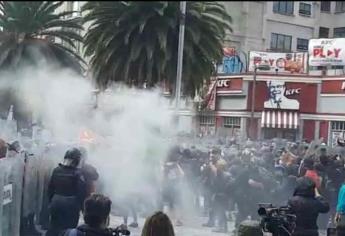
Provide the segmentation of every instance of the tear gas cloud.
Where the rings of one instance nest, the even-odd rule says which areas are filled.
[[[175,128],[172,124],[173,113],[169,108],[169,102],[161,96],[159,90],[149,91],[137,90],[118,85],[112,88],[112,93],[100,93],[98,99],[99,105],[98,109],[93,109],[93,92],[94,87],[90,81],[77,75],[70,71],[58,69],[46,65],[39,68],[25,68],[14,75],[6,74],[6,79],[0,81],[0,90],[15,88],[16,94],[28,110],[34,111],[35,116],[40,120],[45,128],[51,132],[51,137],[45,142],[53,142],[69,144],[78,144],[80,135],[83,130],[88,130],[94,140],[87,148],[89,152],[88,162],[94,165],[100,174],[100,190],[112,198],[116,202],[129,198],[139,193],[147,199],[151,199],[153,205],[159,196],[158,190],[161,172],[161,163],[166,158],[169,147],[171,147],[173,138],[176,134]]]

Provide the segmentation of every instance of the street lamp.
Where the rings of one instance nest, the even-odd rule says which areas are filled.
[[[185,25],[186,5],[186,1],[181,1],[180,4],[180,23],[179,32],[178,53],[177,69],[176,86],[176,93],[175,91],[176,100],[175,109],[177,121],[177,127],[179,124],[179,116],[178,112],[180,107],[180,103],[181,85],[182,76],[183,56],[184,41]]]
[[[255,65],[254,71],[253,82],[252,91],[251,108],[251,118],[250,122],[251,138],[254,139],[254,114],[255,104],[256,88],[256,82],[257,70],[267,71],[270,70],[270,66],[267,64],[261,64],[259,65]]]

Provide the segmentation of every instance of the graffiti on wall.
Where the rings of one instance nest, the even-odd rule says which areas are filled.
[[[236,74],[241,73],[246,71],[246,55],[245,53],[236,51],[236,49],[232,47],[226,47],[228,48],[223,48],[223,52],[224,56],[221,64],[218,65],[217,69],[217,73],[220,74]]]

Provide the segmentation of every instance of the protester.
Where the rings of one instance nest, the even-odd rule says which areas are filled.
[[[305,175],[303,176],[310,178],[315,184],[318,189],[320,189],[321,185],[320,177],[319,176],[317,172],[314,167],[314,160],[310,157],[309,157],[304,160],[304,166],[306,170]]]
[[[163,182],[162,187],[163,203],[167,202],[169,206],[169,211],[173,218],[176,218],[176,226],[182,226],[182,221],[180,220],[181,216],[178,207],[180,207],[181,201],[181,195],[180,188],[182,180],[184,176],[184,172],[178,162],[180,153],[178,148],[171,149],[171,151],[167,160],[164,165],[163,170]],[[164,204],[162,204],[161,209],[163,209]]]
[[[148,218],[147,218],[143,228],[141,236],[175,236],[174,229],[172,224],[168,216],[162,212],[157,212]]]
[[[86,184],[83,176],[81,172],[77,167],[79,165],[82,155],[79,149],[73,148],[66,152],[64,158],[64,162],[54,169],[48,188],[48,193],[50,204],[49,208],[50,212],[50,226],[46,236],[56,236],[63,230],[70,228],[75,228],[78,224],[80,211],[81,209],[87,193]]]
[[[289,199],[288,204],[291,208],[292,212],[296,215],[296,227],[293,236],[319,236],[318,231],[317,220],[319,213],[327,213],[329,210],[329,204],[325,200],[319,193],[314,182],[310,179],[306,177],[302,177],[297,180],[297,186],[294,193],[292,198]]]
[[[214,186],[214,193],[212,199],[213,200],[212,205],[214,208],[214,212],[216,220],[217,218],[218,228],[213,231],[215,232],[219,232],[224,233],[228,232],[227,219],[226,212],[229,201],[228,197],[232,183],[232,181],[228,172],[226,172],[226,162],[222,159],[217,161],[216,166],[216,174]]]

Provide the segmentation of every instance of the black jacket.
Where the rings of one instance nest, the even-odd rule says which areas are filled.
[[[96,168],[91,165],[87,164],[84,164],[82,168],[81,167],[81,172],[85,180],[85,182],[87,190],[87,195],[90,195],[93,190],[94,186],[94,182],[98,180],[99,179],[99,175]]]
[[[329,210],[329,204],[320,196],[315,198],[315,184],[308,178],[303,177],[298,179],[297,186],[294,193],[292,198],[288,201],[288,205],[292,208],[292,213],[296,215],[296,227],[294,235],[306,235],[304,236],[313,235],[318,235],[318,231],[317,220],[319,213],[327,213]]]
[[[82,174],[77,168],[63,165],[59,163],[59,166],[54,169],[52,176],[50,180],[48,188],[48,192],[49,200],[51,201],[54,195],[57,195],[65,197],[76,197],[78,201],[81,205],[85,199],[87,190],[86,187],[85,179]]]

